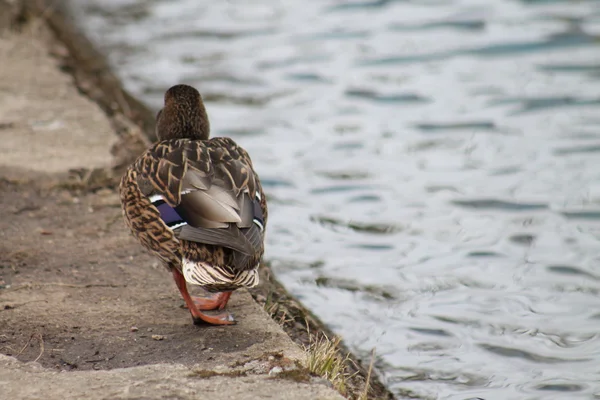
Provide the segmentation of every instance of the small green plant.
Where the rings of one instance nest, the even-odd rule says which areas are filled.
[[[341,338],[336,336],[332,339],[322,332],[312,334],[310,329],[313,323],[309,322],[308,315],[287,299],[278,296],[276,292],[271,290],[266,295],[259,303],[263,303],[263,308],[271,317],[275,321],[288,332],[292,331],[306,352],[306,366],[310,374],[327,379],[338,392],[352,400],[366,400],[376,398],[372,390],[377,391],[371,387],[371,381],[375,356],[375,349],[373,349],[367,376],[360,375],[360,369],[350,355],[345,353],[341,344]],[[304,324],[299,321],[304,316]],[[301,327],[299,333],[298,328],[299,322]]]
[[[310,372],[315,375],[320,376],[330,381],[335,389],[343,395],[346,394],[348,375],[345,367],[346,363],[349,359],[349,355],[342,357],[338,348],[341,338],[336,336],[332,340],[323,334],[316,338],[312,337],[307,348],[307,367]]]

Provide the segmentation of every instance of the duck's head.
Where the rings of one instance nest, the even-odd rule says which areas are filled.
[[[157,113],[156,132],[157,136],[160,141],[170,139],[179,139],[183,138],[199,140],[205,140],[209,138],[210,128],[207,114],[200,94],[195,88],[182,84],[170,87],[166,92],[164,98],[164,108]]]

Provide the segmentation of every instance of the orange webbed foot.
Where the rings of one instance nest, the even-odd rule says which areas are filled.
[[[207,310],[213,310],[217,309],[222,310],[228,302],[231,292],[222,292],[220,293],[210,294],[206,296],[191,296],[192,300],[198,309],[202,311]]]
[[[227,292],[219,293],[205,297],[198,297],[192,298],[189,294],[186,282],[184,277],[179,270],[173,267],[172,272],[175,281],[196,325],[204,323],[215,325],[232,325],[236,323],[233,315],[227,312],[220,312],[212,314],[204,313],[201,311],[218,309],[222,310],[228,302],[231,292]]]
[[[197,313],[192,313],[193,321],[195,325],[201,325],[206,323],[214,325],[230,325],[237,324],[232,314],[228,312],[223,312],[215,314],[209,314],[203,313],[198,311]]]

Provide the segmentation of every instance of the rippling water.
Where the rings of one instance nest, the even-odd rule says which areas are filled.
[[[158,109],[165,89],[178,81],[196,85],[205,95],[215,135],[230,135],[248,149],[268,191],[271,207],[267,258],[285,285],[347,341],[353,350],[362,355],[377,347],[377,368],[396,395],[427,399],[600,399],[600,27],[600,1],[523,0],[320,1],[79,0],[73,3],[82,25],[106,53],[128,89]]]

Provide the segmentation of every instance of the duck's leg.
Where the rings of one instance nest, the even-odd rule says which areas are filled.
[[[197,307],[189,294],[184,276],[176,268],[172,268],[173,277],[182,296],[193,318],[194,324],[199,324],[203,321],[210,324],[217,325],[231,325],[236,323],[232,315],[227,312],[220,312],[222,313],[208,315],[201,312]]]
[[[199,310],[213,310],[217,309],[222,310],[225,306],[232,292],[220,292],[218,293],[212,293],[206,296],[200,296],[202,297],[195,296],[191,296],[194,303]]]
[[[221,301],[218,307],[219,311],[220,310],[224,309],[228,302],[231,296],[232,292],[230,291],[228,292],[224,292],[220,294],[222,294]]]

